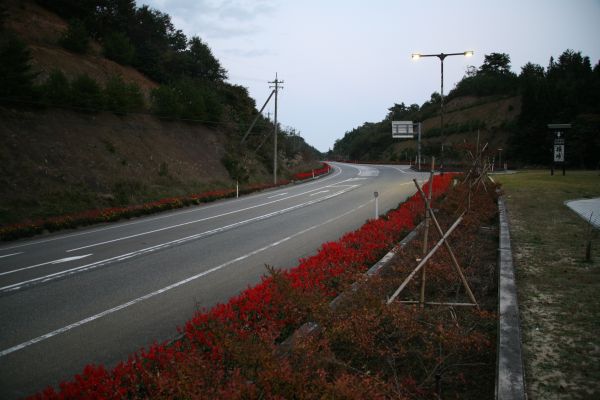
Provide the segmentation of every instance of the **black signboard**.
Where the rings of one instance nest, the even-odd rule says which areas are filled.
[[[566,134],[566,130],[571,128],[571,124],[548,124],[548,128],[553,132],[554,139],[553,144],[553,157],[551,167],[551,175],[554,175],[555,164],[562,164],[563,176],[565,175],[565,168],[566,164],[565,151]]]

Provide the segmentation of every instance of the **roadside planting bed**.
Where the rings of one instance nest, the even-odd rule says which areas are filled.
[[[0,241],[9,240],[32,236],[47,231],[51,232],[65,229],[69,229],[99,223],[117,221],[121,219],[131,218],[194,205],[211,202],[216,200],[235,197],[238,192],[242,195],[258,191],[289,184],[289,180],[279,180],[278,184],[258,184],[242,186],[237,193],[235,188],[209,191],[186,196],[166,198],[145,204],[137,205],[90,210],[76,213],[30,221],[0,227]],[[293,176],[294,180],[303,180],[322,175],[329,172],[330,168],[328,164],[323,163],[321,168],[312,171],[299,173]]]
[[[380,219],[369,221],[358,230],[345,235],[337,242],[324,244],[315,256],[301,260],[297,267],[284,271],[268,268],[269,273],[259,285],[249,288],[228,302],[197,313],[181,330],[182,338],[170,343],[156,344],[134,355],[110,371],[101,366],[88,366],[70,382],[61,383],[58,391],[48,388],[34,398],[282,398],[433,398],[439,392],[445,398],[490,398],[494,389],[496,309],[495,264],[497,237],[494,191],[488,187],[488,192],[480,191],[471,196],[471,210],[465,215],[463,223],[451,237],[451,242],[481,308],[418,307],[397,301],[387,306],[384,301],[416,265],[415,260],[422,250],[419,237],[396,256],[394,267],[384,275],[365,280],[363,273],[411,230],[423,215],[424,205],[418,193]],[[459,300],[464,294],[444,252],[440,251],[428,264],[427,301]],[[464,184],[448,189],[455,176],[447,173],[434,179],[434,200],[446,193],[443,202],[436,203],[438,217],[444,229],[456,218],[455,212],[465,201]],[[295,330],[309,320],[323,328],[295,339],[292,346],[280,346]],[[352,293],[334,312],[328,303],[341,292]],[[414,298],[418,292],[418,280],[405,293]],[[352,291],[347,290],[357,281],[365,281]],[[436,235],[430,234],[430,242],[439,240]]]

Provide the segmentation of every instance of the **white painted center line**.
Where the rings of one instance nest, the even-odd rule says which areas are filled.
[[[169,226],[122,237],[121,237],[76,248],[67,250],[67,253],[116,242],[137,237],[159,232],[176,228],[209,220],[215,219],[221,217],[238,213],[252,209],[268,205],[310,193],[320,189],[319,187],[308,191],[286,197],[282,197],[278,199],[248,207],[227,212],[203,218]]]
[[[289,193],[287,192],[283,192],[285,193],[282,193],[274,195],[267,197],[267,199],[269,199],[277,197],[283,196]]]
[[[283,209],[224,226],[207,231],[170,241],[135,251],[66,270],[1,287],[0,288],[0,293],[19,290],[38,283],[42,283],[96,268],[115,262],[124,260],[190,241],[228,230],[248,223],[262,220],[330,199],[345,193],[354,189],[356,187],[350,187],[328,195]]]
[[[19,252],[17,253],[13,253],[4,255],[0,255],[0,258],[4,258],[16,255],[22,254],[24,252]]]
[[[286,237],[229,261],[170,285],[127,302],[84,319],[27,341],[4,350],[0,351],[0,357],[2,357],[53,337],[103,317],[134,305],[193,281],[238,262],[260,253],[322,226],[344,217],[358,210],[371,202],[371,201],[360,205],[355,208],[340,215]]]
[[[120,228],[124,226],[128,226],[141,224],[153,221],[171,218],[175,215],[176,217],[183,214],[194,213],[208,209],[223,206],[221,205],[245,200],[249,197],[254,197],[261,196],[264,194],[259,192],[251,194],[247,197],[245,196],[238,199],[229,199],[229,203],[227,202],[216,204],[206,205],[188,210],[182,210],[172,214],[160,215],[153,217],[147,217],[134,221],[119,223],[105,227],[92,229],[82,232],[71,234],[67,234],[47,239],[34,240],[26,243],[19,244],[3,248],[6,250],[19,248],[68,239],[75,237],[83,236]],[[331,165],[335,172],[325,178],[301,184],[305,187],[322,183],[335,178],[342,173],[342,169],[337,166]],[[15,255],[22,253],[14,253]]]
[[[0,273],[0,276],[9,274],[21,271],[39,267],[47,265],[53,265],[66,262],[73,261],[85,258],[92,255],[93,254],[86,254],[86,255],[70,257],[38,264],[13,270],[5,272]]]
[[[316,195],[324,193],[328,193],[330,191],[328,190],[324,190],[322,191],[316,192],[310,195],[311,197]]]

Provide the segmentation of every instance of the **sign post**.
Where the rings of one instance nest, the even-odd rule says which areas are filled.
[[[392,121],[392,137],[395,139],[413,139],[416,133],[417,137],[417,161],[418,169],[420,172],[421,166],[421,122],[413,123],[413,121]]]
[[[562,164],[562,168],[563,176],[565,176],[566,170],[565,145],[566,134],[566,130],[571,128],[571,124],[548,124],[548,128],[553,132],[553,157],[551,167],[551,175],[554,175],[555,164]]]

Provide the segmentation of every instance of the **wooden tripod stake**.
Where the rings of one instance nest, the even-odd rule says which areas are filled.
[[[420,300],[418,304],[458,306],[472,306],[479,307],[460,266],[447,239],[463,219],[464,211],[461,215],[448,230],[446,233],[443,232],[430,206],[429,200],[415,179],[413,180],[420,194],[425,201],[426,209],[438,232],[442,237],[431,250],[424,257],[389,299],[386,304],[392,303],[418,271],[422,269],[430,258],[435,254],[443,243],[451,256],[452,263],[456,271],[459,276],[471,303],[427,302],[424,301],[424,284],[422,283],[421,293],[423,297]],[[417,303],[414,301],[408,301],[405,303]]]
[[[428,244],[429,220],[429,215],[426,209],[425,216],[425,223],[423,245],[422,255],[425,257],[427,253],[428,248]],[[421,277],[420,304],[420,308],[424,307],[425,296],[426,278],[426,266],[422,268]],[[431,168],[429,180],[429,195],[428,193],[429,204],[431,204],[433,184],[434,173],[435,165],[435,157],[432,157],[431,162]]]

